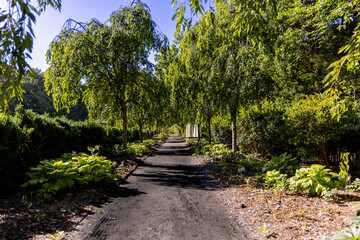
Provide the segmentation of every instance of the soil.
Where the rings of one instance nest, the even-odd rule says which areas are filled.
[[[349,225],[344,219],[347,217],[355,217],[357,212],[360,208],[360,195],[356,192],[333,190],[333,193],[338,200],[328,201],[318,197],[309,197],[306,192],[300,192],[296,193],[277,189],[269,189],[257,181],[255,176],[248,176],[248,184],[239,184],[236,178],[231,178],[222,172],[222,168],[215,162],[205,161],[203,157],[199,157],[202,161],[208,173],[219,180],[220,186],[219,195],[223,197],[224,202],[233,212],[244,220],[244,225],[248,227],[252,233],[256,233],[266,239],[284,239],[282,240],[294,239],[301,240],[322,239],[327,236],[331,236]]]

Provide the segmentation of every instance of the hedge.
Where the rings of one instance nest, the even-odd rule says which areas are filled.
[[[62,154],[74,151],[79,152],[86,152],[88,146],[92,146],[99,145],[106,149],[116,144],[121,144],[122,131],[118,128],[106,126],[98,123],[88,121],[80,122],[69,120],[63,117],[59,118],[51,118],[46,115],[39,115],[20,106],[17,110],[14,117],[3,114],[0,115],[0,180],[4,188],[2,193],[6,193],[15,189],[25,180],[25,173],[32,167],[36,166],[41,160],[60,157]]]

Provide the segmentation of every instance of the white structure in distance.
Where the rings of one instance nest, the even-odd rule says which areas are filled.
[[[186,137],[187,139],[194,138],[198,138],[199,134],[198,127],[197,125],[191,124],[190,123],[186,125]]]

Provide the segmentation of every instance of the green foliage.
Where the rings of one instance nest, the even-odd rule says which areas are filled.
[[[213,161],[218,161],[220,160],[224,162],[225,163],[230,157],[231,159],[231,150],[229,150],[227,146],[223,144],[216,144],[214,145],[205,145],[203,148],[203,153],[205,153],[205,155],[206,159],[210,159]]]
[[[0,176],[0,180],[3,184],[2,192],[7,192],[12,189],[16,188],[19,183],[23,180],[23,176],[26,170],[26,164],[22,158],[24,149],[29,141],[29,136],[32,130],[28,129],[22,129],[18,121],[14,118],[10,116],[0,113]]]
[[[265,164],[264,169],[263,167],[263,172],[271,171],[272,170],[276,170],[280,172],[280,173],[289,174],[293,174],[295,171],[296,170],[300,168],[299,162],[296,157],[292,158],[292,155],[287,153],[283,153],[278,157],[273,157],[269,163]]]
[[[41,201],[46,200],[51,200],[54,195],[66,189],[70,189],[76,184],[87,184],[93,182],[98,182],[106,177],[117,181],[118,175],[112,173],[113,168],[116,166],[116,163],[106,159],[105,157],[97,156],[94,152],[95,149],[89,148],[92,152],[92,156],[85,153],[79,153],[65,154],[60,158],[49,160],[43,160],[35,167],[30,168],[30,171],[26,174],[31,178],[20,187],[38,186],[36,194],[37,199]]]
[[[0,13],[0,92],[0,112],[7,108],[10,99],[16,96],[18,99],[22,99],[22,95],[23,91],[21,87],[21,81],[24,74],[29,68],[29,66],[26,60],[31,57],[30,54],[32,51],[34,34],[32,26],[36,21],[36,17],[49,6],[55,9],[61,9],[61,0],[37,0],[38,8],[32,5],[29,1],[17,0],[6,0]]]
[[[341,187],[340,182],[332,180],[340,175],[333,172],[329,169],[325,169],[322,165],[315,164],[308,168],[302,168],[296,171],[295,175],[289,179],[289,188],[294,191],[300,191],[309,190],[309,196],[322,196],[336,187]]]
[[[114,122],[122,118],[123,136],[123,148],[127,148],[128,136],[128,111],[130,104],[137,105],[137,92],[153,78],[144,76],[151,76],[152,63],[147,59],[152,50],[156,51],[167,44],[166,38],[157,30],[157,26],[152,20],[148,7],[140,1],[128,7],[123,7],[113,13],[104,24],[95,19],[85,24],[70,19],[52,43],[47,53],[47,60],[50,66],[45,73],[45,85],[48,93],[53,95],[55,109],[69,109],[72,105],[76,105],[80,97],[85,102],[88,108],[90,117],[104,121]],[[82,96],[79,91],[83,86],[85,90]],[[86,78],[86,84],[82,83]]]
[[[346,153],[342,153],[341,156],[342,162],[340,162],[340,170],[339,175],[340,181],[344,187],[345,186],[351,181],[351,177],[349,173],[350,168],[349,164],[349,160],[348,158],[349,154],[348,152]]]
[[[148,148],[155,148],[157,144],[157,141],[154,139],[147,139],[143,141],[143,145],[144,145]]]
[[[288,185],[287,178],[287,174],[283,174],[279,171],[273,170],[271,171],[267,171],[264,176],[265,184],[266,185],[270,187],[282,188],[286,188]]]
[[[360,191],[360,178],[356,178],[353,182],[345,187],[346,190],[355,191]]]
[[[25,109],[30,109],[34,112],[38,114],[42,114],[46,113],[53,117],[59,116],[64,116],[68,119],[79,121],[83,121],[87,119],[88,112],[85,104],[82,102],[75,106],[72,106],[69,113],[65,109],[57,112],[54,107],[52,97],[47,94],[44,84],[44,73],[37,69],[31,69],[24,77],[22,81],[22,87],[24,91],[23,96],[21,103]],[[20,101],[16,99],[12,99],[9,103],[9,110],[13,113],[15,113],[15,109],[18,104],[20,104]]]
[[[159,136],[153,137],[156,139],[162,141],[166,141],[169,136],[168,133],[162,132],[159,134],[157,135]]]
[[[129,143],[127,147],[127,151],[128,153],[133,154],[137,156],[139,156],[144,155],[149,153],[149,151],[148,146],[147,148],[144,144],[138,143]]]
[[[19,105],[15,117],[0,114],[0,179],[6,184],[2,192],[3,193],[16,189],[19,184],[24,181],[26,171],[38,164],[40,160],[45,159],[57,158],[65,152],[83,152],[87,150],[87,146],[101,145],[103,149],[107,149],[116,144],[121,143],[121,136],[122,132],[116,128],[88,121],[84,122],[77,122],[69,120],[65,118],[50,118],[45,115],[39,115],[29,110],[25,110]]]

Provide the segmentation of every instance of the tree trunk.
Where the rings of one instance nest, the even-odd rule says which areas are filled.
[[[148,138],[151,139],[152,137],[151,126],[150,128],[149,126],[148,131],[149,129]]]
[[[127,128],[128,128],[127,110],[127,108],[126,103],[123,103],[121,108],[122,112],[123,126],[123,137],[122,142],[123,140],[122,146],[123,144],[123,149],[125,149],[127,148],[128,136]]]
[[[198,142],[200,142],[201,138],[201,132],[200,127],[201,129],[201,124],[198,124]]]
[[[330,168],[330,166],[327,152],[326,151],[326,144],[324,143],[320,143],[319,148],[322,159],[324,162],[327,168]]]
[[[237,150],[237,141],[236,143],[237,135],[237,128],[236,123],[237,117],[236,119],[236,115],[235,113],[232,117],[232,152],[236,152]]]
[[[156,128],[157,138],[159,135],[159,125],[157,120],[156,122]]]
[[[211,118],[209,115],[208,120],[208,143],[211,144]]]
[[[138,126],[139,124],[139,140],[141,144],[143,141],[142,128],[143,124],[139,121]]]

